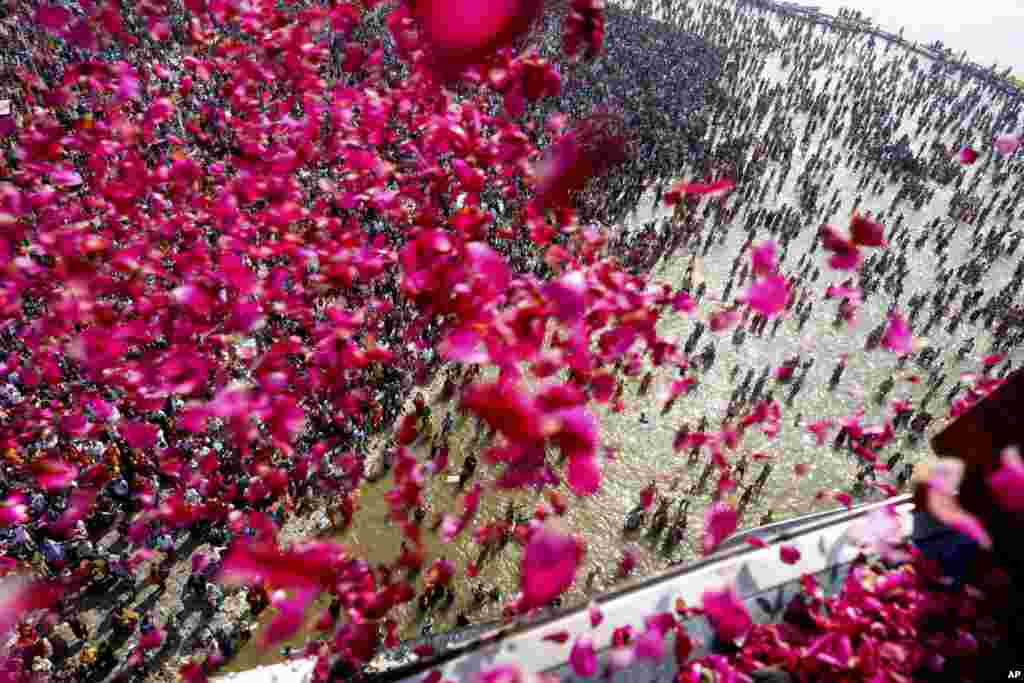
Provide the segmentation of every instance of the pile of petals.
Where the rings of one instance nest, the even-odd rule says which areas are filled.
[[[1000,594],[1008,578],[996,569],[963,590],[951,591],[935,565],[913,551],[911,561],[889,568],[861,557],[854,564],[837,594],[828,598],[811,575],[801,577],[801,591],[790,600],[774,623],[756,625],[732,586],[706,590],[698,609],[679,604],[674,613],[657,613],[647,618],[642,632],[629,625],[614,630],[612,649],[601,665],[588,632],[573,635],[565,631],[548,634],[544,639],[557,647],[570,647],[568,662],[575,675],[586,678],[609,674],[639,659],[675,658],[678,681],[725,680],[749,681],[752,673],[772,669],[787,672],[796,680],[916,681],[930,679],[974,681],[993,652],[1008,640],[1010,613]],[[695,646],[682,624],[697,615],[706,618],[721,645],[716,654],[690,659]],[[528,673],[502,668],[505,675],[515,671],[514,680],[533,680]],[[494,680],[497,670],[483,673],[478,680]],[[665,636],[672,634],[674,643],[670,649]]]

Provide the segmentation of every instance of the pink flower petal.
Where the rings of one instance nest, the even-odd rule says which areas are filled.
[[[997,502],[1005,509],[1011,512],[1018,513],[1024,511],[1024,465],[1019,452],[1016,448],[1008,448],[1003,451],[999,468],[988,477],[988,483]]]
[[[55,5],[41,5],[36,9],[35,22],[53,34],[65,28],[72,18],[72,14],[67,10],[62,7]]]
[[[959,155],[959,159],[962,164],[969,165],[974,164],[978,157],[978,153],[971,148],[966,146],[961,149]]]
[[[543,295],[553,306],[556,317],[565,324],[575,323],[583,316],[585,309],[586,277],[582,271],[572,271],[548,283],[543,289]]]
[[[648,627],[640,636],[635,639],[633,650],[634,655],[638,659],[642,659],[661,660],[665,653],[664,632],[659,628]]]
[[[414,0],[411,11],[421,27],[423,38],[432,46],[438,57],[447,62],[446,66],[459,67],[480,61],[528,30],[543,8],[542,0],[489,0],[485,2],[478,0]]]
[[[0,585],[0,635],[5,641],[12,628],[24,617],[33,611],[47,609],[53,606],[61,596],[64,590],[61,586],[40,581],[32,581],[19,577],[12,577],[4,580]]]
[[[54,172],[50,174],[51,179],[54,184],[59,186],[70,187],[81,185],[83,181],[81,175],[74,171],[69,169],[66,169]]]
[[[834,424],[832,420],[820,420],[812,423],[807,426],[807,430],[816,436],[817,445],[824,445],[828,432]]]
[[[316,594],[315,590],[307,589],[289,592],[284,590],[275,591],[271,599],[271,606],[276,609],[276,613],[271,621],[265,628],[261,635],[259,642],[262,647],[267,647],[287,639],[296,633],[305,623],[306,611]]]
[[[732,190],[736,184],[733,180],[725,178],[709,183],[683,182],[679,183],[670,190],[670,194],[677,198],[683,195],[708,195],[715,198],[723,196]],[[666,204],[669,204],[668,195],[666,195]]]
[[[799,549],[792,545],[782,545],[780,548],[780,560],[785,564],[791,565],[795,564],[800,560],[801,556]]]
[[[552,633],[547,634],[542,637],[542,640],[560,645],[566,643],[569,639],[570,635],[568,631],[563,629]]]
[[[25,497],[20,494],[13,494],[0,503],[0,526],[5,527],[26,523],[31,520],[28,506],[25,502]]]
[[[851,240],[855,245],[862,246],[880,247],[885,246],[886,243],[884,234],[885,230],[883,225],[867,218],[856,212],[851,221],[850,226]]]
[[[899,355],[905,355],[912,352],[912,338],[911,331],[909,326],[902,316],[897,313],[893,313],[889,319],[888,325],[881,341],[883,347]]]
[[[592,628],[595,628],[603,622],[604,617],[600,608],[597,604],[593,604],[589,609],[590,623]]]
[[[672,308],[675,313],[692,313],[696,308],[696,304],[685,290],[681,290],[674,295],[672,301]]]
[[[724,331],[734,326],[741,316],[735,309],[730,308],[721,310],[712,314],[709,318],[709,327],[711,331],[716,333]]]
[[[148,423],[136,421],[126,421],[120,424],[118,428],[130,447],[145,450],[150,448],[155,444],[158,432],[158,428],[154,425]]]
[[[753,249],[751,253],[753,273],[756,275],[767,275],[775,273],[778,267],[776,252],[777,252],[777,244],[773,241],[766,241]]]
[[[1016,153],[1021,145],[1021,137],[1018,135],[998,135],[994,140],[994,144],[997,150],[1004,156],[1010,156]]]
[[[571,651],[569,661],[575,675],[580,677],[587,678],[594,676],[598,670],[598,660],[593,646],[593,642],[589,635],[584,634],[578,637]]]
[[[788,285],[785,278],[779,275],[772,275],[760,278],[751,284],[744,298],[745,302],[755,310],[767,316],[772,317],[785,309],[789,296]]]
[[[78,477],[79,471],[78,467],[71,463],[55,458],[47,458],[34,463],[33,469],[36,477],[36,482],[43,490],[50,492],[65,489]]]
[[[523,553],[520,570],[520,586],[523,597],[523,607],[527,609],[547,605],[551,600],[560,595],[573,583],[581,557],[581,547],[574,537],[560,532],[549,526],[541,526],[532,533]]]
[[[581,455],[569,458],[567,473],[567,482],[571,490],[578,496],[587,496],[595,494],[600,490],[601,480],[601,471],[594,456]]]
[[[705,614],[719,638],[724,641],[731,642],[743,636],[751,630],[753,624],[749,614],[733,588],[729,586],[719,591],[710,590],[703,593],[702,604]]]
[[[712,505],[706,510],[704,521],[704,528],[703,549],[705,554],[713,552],[728,536],[734,532],[738,524],[738,517],[736,512],[732,507],[720,502]]]
[[[836,252],[828,261],[829,266],[835,270],[850,271],[857,270],[861,264],[862,260],[862,254],[857,248],[851,248]]]

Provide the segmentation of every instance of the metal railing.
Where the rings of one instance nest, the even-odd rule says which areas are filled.
[[[947,544],[954,531],[920,520],[908,495],[883,501],[812,514],[752,529],[729,540],[718,552],[694,564],[670,570],[597,598],[606,619],[597,629],[590,628],[589,613],[584,607],[502,624],[477,625],[470,630],[446,634],[447,640],[429,639],[436,655],[419,659],[408,646],[400,658],[384,652],[366,672],[375,683],[418,683],[426,673],[437,669],[445,680],[468,681],[479,672],[498,665],[514,663],[526,671],[557,673],[562,680],[573,680],[568,663],[570,645],[557,646],[542,639],[551,632],[590,633],[596,651],[605,657],[611,645],[613,628],[629,624],[641,631],[649,613],[671,611],[679,597],[689,605],[699,605],[704,591],[730,581],[757,623],[775,622],[792,597],[801,592],[800,578],[806,574],[814,575],[825,594],[834,594],[840,589],[854,560],[865,553],[859,542],[858,527],[870,513],[888,505],[894,506],[906,538],[925,550]],[[307,683],[312,664],[292,663],[247,671],[222,679],[234,683]],[[714,652],[717,645],[712,632],[703,617],[687,621],[685,626],[695,646],[693,658]],[[674,670],[674,657],[665,657],[663,662],[636,664],[615,680],[651,680],[651,675]],[[780,562],[778,545],[784,542],[800,550],[800,559],[792,566]],[[746,542],[753,535],[769,545],[760,549]]]

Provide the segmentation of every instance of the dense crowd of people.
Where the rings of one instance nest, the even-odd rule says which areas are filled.
[[[910,478],[902,453],[877,457],[905,431],[920,438],[938,417],[928,407],[942,391],[957,415],[1013,369],[1024,321],[1017,299],[1024,271],[1016,218],[1024,182],[1016,149],[987,153],[989,140],[1015,129],[1020,103],[935,65],[788,19],[777,30],[761,10],[710,3],[600,10],[600,3],[577,0],[535,29],[537,52],[499,55],[474,90],[445,82],[449,69],[479,60],[416,8],[307,4],[282,11],[271,3],[185,2],[182,8],[106,3],[35,4],[10,0],[0,8],[0,222],[6,281],[0,284],[1,557],[5,571],[35,577],[12,591],[8,663],[22,680],[145,680],[168,664],[199,681],[244,647],[256,618],[275,608],[264,644],[296,632],[314,596],[330,594],[317,629],[334,634],[299,649],[343,677],[399,638],[393,608],[413,603],[424,620],[457,606],[455,625],[470,624],[473,608],[492,603],[507,616],[563,603],[563,590],[533,589],[525,563],[521,592],[470,580],[509,545],[544,541],[534,521],[565,513],[566,500],[553,491],[537,512],[506,507],[502,519],[476,524],[479,498],[504,488],[565,484],[577,496],[592,495],[601,483],[589,399],[616,407],[633,379],[645,398],[655,375],[673,374],[669,400],[644,412],[663,420],[715,365],[721,348],[777,334],[786,315],[805,325],[815,312],[850,325],[862,306],[893,314],[869,334],[868,350],[884,345],[925,369],[928,392],[915,406],[897,400],[883,426],[841,419],[832,444],[860,460],[853,492],[892,494]],[[622,522],[626,533],[648,527],[670,550],[683,541],[697,498],[742,517],[776,470],[724,457],[749,426],[778,431],[781,404],[794,410],[816,362],[839,385],[848,360],[794,355],[778,368],[732,367],[734,386],[726,411],[680,427],[675,443],[698,473],[690,488],[647,486]],[[277,532],[325,502],[336,533],[352,524],[364,475],[389,480],[388,506],[406,541],[394,562],[373,567],[329,544],[285,547]],[[894,319],[915,335],[985,328],[996,334],[982,377],[950,379],[930,347],[914,352],[894,338]],[[447,474],[450,436],[472,414],[476,434],[456,476],[461,503],[430,517],[420,495],[425,478]],[[891,205],[862,219],[884,229],[884,240],[842,247],[819,226],[844,222],[840,192],[854,185],[854,210],[896,186]],[[677,349],[653,330],[658,314],[689,313],[712,297],[721,307]],[[472,569],[423,554],[421,532],[452,540],[466,531],[482,548]],[[486,365],[511,382],[527,362],[542,380],[568,369],[565,383],[534,398],[487,379]],[[682,286],[642,288],[663,265],[690,257]],[[721,292],[694,275],[698,255],[730,265]],[[934,288],[915,280],[914,260],[929,248],[939,261]],[[781,279],[782,305],[750,303],[756,285]],[[496,491],[478,481],[479,461],[501,468]],[[1019,258],[1010,278],[991,290],[990,271]],[[777,54],[786,77],[776,82],[760,76]],[[637,559],[627,550],[611,575],[630,576]],[[800,189],[793,204],[770,201],[789,183]],[[828,427],[797,415],[795,423],[823,437]],[[951,245],[966,233],[970,248],[951,262]],[[594,60],[576,58],[604,42],[608,53]],[[737,234],[743,246],[733,255],[718,250]],[[961,359],[982,352],[966,334]],[[924,226],[918,216],[941,204],[940,215]],[[652,363],[628,349],[641,338]],[[679,176],[708,180],[679,190]],[[565,328],[550,340],[545,319]]]

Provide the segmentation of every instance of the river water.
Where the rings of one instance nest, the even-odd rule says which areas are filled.
[[[775,369],[792,354],[818,357],[792,407],[785,406],[786,387],[778,387],[776,398],[783,406],[782,430],[773,440],[754,430],[747,435],[734,457],[762,452],[770,456],[775,468],[760,498],[750,505],[741,525],[754,526],[769,509],[778,520],[838,505],[834,500],[815,501],[814,493],[825,488],[850,491],[858,468],[848,449],[822,448],[796,419],[844,418],[863,405],[867,424],[880,424],[892,399],[921,400],[928,383],[914,384],[904,378],[919,368],[912,362],[898,370],[896,356],[883,350],[864,351],[868,333],[885,319],[889,298],[882,288],[860,309],[855,327],[833,325],[837,302],[823,300],[828,282],[846,279],[828,270],[822,250],[812,256],[823,276],[810,287],[816,307],[802,332],[795,317],[786,316],[775,334],[749,335],[741,346],[733,346],[731,330],[716,337],[717,358],[694,392],[679,399],[669,416],[661,417],[658,396],[675,377],[666,370],[657,371],[647,399],[637,398],[640,375],[627,382],[623,413],[600,412],[602,442],[616,447],[617,456],[604,462],[602,491],[589,499],[575,499],[562,485],[561,492],[570,504],[562,523],[585,540],[589,552],[565,603],[583,602],[588,595],[610,588],[625,545],[638,547],[640,562],[630,581],[664,569],[672,562],[699,558],[703,514],[718,476],[712,476],[703,494],[693,496],[686,539],[668,554],[645,537],[625,539],[622,531],[625,514],[637,504],[640,490],[654,479],[665,494],[677,480],[677,494],[688,492],[709,458],[705,450],[696,466],[687,467],[688,453],[673,453],[672,438],[683,421],[695,429],[701,417],[708,416],[708,429],[718,429],[733,389],[749,370]],[[376,564],[394,561],[399,552],[401,533],[388,522],[385,493],[391,486],[390,478],[364,485],[352,527],[338,538],[355,555]],[[950,336],[943,320],[923,342],[940,351],[932,367],[942,367],[947,379],[928,409],[939,416],[927,431],[929,435],[945,424],[946,394],[962,372],[976,371],[993,338],[987,330],[966,321]],[[723,244],[716,243],[698,264],[708,289],[693,318],[669,313],[661,322],[660,331],[684,344],[697,318],[705,320],[719,304],[733,260],[746,239],[741,211]],[[513,542],[482,566],[478,580],[501,589],[505,598],[517,592],[519,548]],[[456,580],[456,604],[448,612],[431,616],[434,633],[453,627],[457,613],[464,612],[474,622],[499,617],[500,604],[470,610],[468,582],[460,572]],[[423,528],[428,561],[444,556],[463,570],[481,551],[468,532],[447,545]],[[924,250],[908,250],[910,274],[903,300],[917,291],[932,292],[939,263],[930,242]],[[516,501],[523,512],[531,511],[540,498],[535,492],[497,493],[486,491],[476,524],[503,518],[508,499]],[[742,82],[725,83],[726,92],[742,95],[758,80],[786,81],[792,67],[782,68],[781,51],[765,53],[761,71],[741,74]],[[945,216],[952,190],[941,188],[920,213],[903,203],[912,242],[935,216]],[[461,500],[454,486],[438,475],[426,484],[426,498],[433,511],[457,513]],[[845,150],[834,183],[843,188],[836,223],[842,225],[851,213],[860,173],[845,165]],[[804,164],[799,150],[781,192],[770,191],[761,206],[770,209],[797,205],[795,181]],[[474,428],[472,420],[456,420],[448,475],[456,475],[469,450]],[[995,292],[1012,276],[1015,258],[998,260],[981,282],[988,292]],[[927,455],[927,438],[911,445],[902,431],[897,443],[882,451],[883,460],[899,450],[910,463]],[[963,262],[974,229],[962,223],[949,247],[948,268]],[[680,286],[691,257],[683,254],[656,270],[656,279]],[[280,660],[280,653],[249,646],[232,665],[232,670]],[[807,226],[792,243],[783,271],[790,271],[812,242],[816,229]],[[412,604],[397,613],[402,637],[414,637],[423,628]],[[878,196],[866,192],[861,207],[877,215],[888,207],[897,189],[893,184]],[[653,195],[645,196],[631,222],[634,227],[664,214],[652,211]],[[895,373],[899,380],[883,405],[871,400],[876,388]],[[829,390],[829,378],[840,354],[849,354],[847,368],[835,390]],[[869,52],[858,40],[840,61],[854,68]],[[974,350],[962,363],[955,354],[962,340],[972,336],[978,341]],[[833,64],[814,71],[810,78],[819,85],[838,72]],[[807,116],[788,111],[798,140]],[[494,473],[481,461],[475,480],[487,485]],[[762,463],[751,460],[744,482],[750,484],[760,472]],[[434,405],[432,419],[437,430],[449,406]],[[581,584],[592,569],[603,570],[588,592]],[[810,463],[810,472],[799,480],[792,472],[796,463]],[[774,15],[764,15],[781,41],[783,28]],[[698,355],[715,336],[706,331],[696,346]],[[844,102],[843,78],[836,79],[839,90],[834,102]],[[1018,367],[1024,354],[1015,349],[1010,356]],[[910,121],[902,121],[903,130],[913,135]],[[791,57],[803,48],[788,45]],[[822,192],[822,202],[831,197],[831,189]],[[746,130],[756,138],[766,131]],[[817,148],[819,132],[808,149]],[[730,299],[743,291],[738,284]],[[768,238],[762,227],[758,241]],[[770,377],[766,391],[776,384]]]

